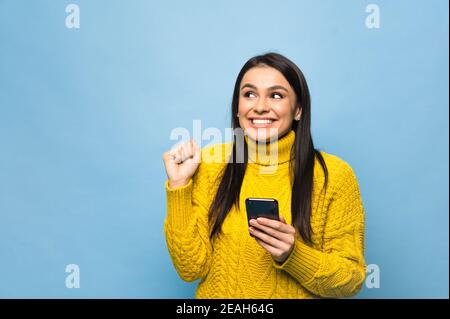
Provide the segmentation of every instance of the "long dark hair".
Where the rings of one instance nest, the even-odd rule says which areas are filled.
[[[250,69],[257,66],[268,66],[276,69],[281,72],[294,90],[297,97],[297,106],[302,108],[300,121],[293,121],[291,129],[295,131],[295,140],[291,150],[290,173],[292,190],[291,209],[292,223],[306,243],[311,243],[312,232],[311,223],[311,199],[313,191],[313,181],[315,157],[316,155],[324,171],[325,177],[325,190],[328,180],[328,171],[324,160],[319,151],[314,148],[310,127],[311,116],[310,95],[306,80],[302,72],[292,61],[280,54],[271,52],[263,55],[256,56],[248,60],[242,68],[237,77],[235,84],[232,101],[232,125],[233,129],[239,128],[239,120],[237,116],[241,81],[246,72]],[[234,135],[231,157],[224,169],[217,192],[209,210],[209,221],[212,228],[210,236],[211,239],[220,233],[221,227],[228,213],[235,203],[239,209],[239,202],[240,192],[248,161],[247,145],[244,139],[244,160],[237,161],[237,136]]]

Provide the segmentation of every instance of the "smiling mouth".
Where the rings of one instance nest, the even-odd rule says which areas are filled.
[[[251,123],[254,125],[268,125],[272,124],[275,120],[271,119],[250,119]]]

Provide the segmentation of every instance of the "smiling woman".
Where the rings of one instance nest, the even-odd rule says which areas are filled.
[[[302,72],[292,61],[277,53],[269,53],[249,59],[239,73],[235,84],[232,103],[232,129],[242,129],[245,134],[241,148],[236,135],[233,142],[206,147],[202,151],[193,140],[179,146],[163,155],[166,172],[167,216],[165,222],[165,234],[168,248],[176,269],[183,279],[189,281],[201,279],[196,294],[197,298],[307,298],[352,296],[360,290],[365,277],[364,240],[364,210],[356,177],[350,165],[338,157],[315,149],[310,132],[310,97],[307,84]],[[247,221],[245,203],[246,198],[270,198],[279,203],[279,220],[258,218]],[[276,149],[276,162],[265,163],[255,155],[262,148]],[[220,163],[204,160],[217,152],[227,154],[228,160]],[[244,163],[231,160],[242,155]]]
[[[241,81],[243,84],[240,89],[238,114],[240,127],[243,128],[247,136],[256,141],[276,139],[276,135],[282,136],[290,130],[294,119],[298,121],[301,115],[301,108],[297,105],[295,92],[281,72],[264,64],[248,69]],[[271,85],[274,83],[280,83],[276,85]]]

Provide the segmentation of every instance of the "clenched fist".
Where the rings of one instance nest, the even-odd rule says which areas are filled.
[[[193,139],[189,141],[178,145],[173,149],[163,154],[164,165],[168,179],[168,183],[170,188],[180,187],[186,185],[195,173],[200,163],[201,157],[201,150]]]

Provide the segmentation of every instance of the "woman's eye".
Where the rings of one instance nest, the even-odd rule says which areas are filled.
[[[284,97],[281,95],[282,94],[277,93],[273,93],[272,96],[278,96],[275,98],[280,99]]]
[[[279,93],[275,92],[276,93],[272,93],[272,97],[278,99],[282,99],[283,97],[283,95]],[[256,95],[252,92],[251,91],[244,93],[244,97],[253,97]]]

